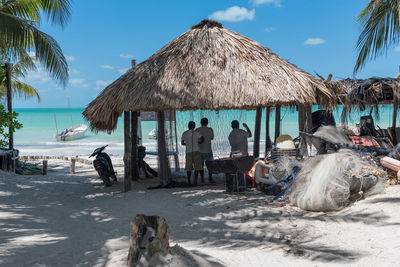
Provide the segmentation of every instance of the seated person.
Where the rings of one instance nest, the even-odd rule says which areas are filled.
[[[145,156],[145,152],[146,148],[143,146],[138,146],[138,160],[137,158],[138,164],[138,168],[140,172],[141,168],[145,174],[146,179],[147,178],[150,178],[149,172],[154,176],[152,177],[157,177],[158,175],[158,173],[149,166],[144,160]]]

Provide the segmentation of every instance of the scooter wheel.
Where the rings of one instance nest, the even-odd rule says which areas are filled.
[[[109,178],[107,177],[103,177],[100,179],[102,179],[106,187],[107,186],[108,187],[112,185],[112,184]]]

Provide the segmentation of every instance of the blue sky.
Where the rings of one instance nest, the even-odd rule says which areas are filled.
[[[217,19],[226,27],[255,40],[287,60],[312,74],[318,73],[326,77],[331,72],[336,79],[351,77],[356,57],[355,44],[361,28],[356,22],[356,15],[367,5],[368,0],[204,0],[200,1],[188,0],[152,0],[140,1],[116,0],[112,1],[96,0],[74,0],[72,8],[71,22],[63,29],[43,23],[41,29],[55,38],[60,44],[68,60],[70,71],[70,81],[65,89],[54,83],[42,69],[28,75],[27,82],[36,87],[43,100],[39,103],[35,100],[15,99],[14,107],[67,107],[69,98],[72,107],[84,107],[91,101],[109,84],[129,68],[131,59],[136,59],[138,63],[146,59],[169,42],[205,18]],[[363,78],[372,76],[393,77],[398,73],[400,62],[400,47],[393,47],[389,53],[368,64],[356,77]]]

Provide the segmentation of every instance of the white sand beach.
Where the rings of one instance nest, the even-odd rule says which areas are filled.
[[[398,210],[400,186],[389,186],[385,193],[368,198],[338,212],[320,213],[306,212],[283,202],[272,203],[271,198],[262,194],[231,195],[224,193],[222,178],[216,186],[147,190],[148,186],[158,185],[158,179],[141,180],[134,183],[132,192],[122,193],[122,167],[117,167],[120,183],[108,188],[104,187],[91,166],[78,163],[76,175],[70,175],[67,161],[51,159],[49,163],[49,175],[22,176],[0,172],[0,266],[125,266],[129,245],[129,223],[136,214],[155,215],[163,216],[169,224],[171,253],[160,257],[152,263],[161,266],[337,266],[341,265],[362,266],[396,266],[399,258],[400,238],[399,226],[400,216]]]

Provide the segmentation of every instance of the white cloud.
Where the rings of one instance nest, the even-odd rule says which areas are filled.
[[[283,0],[250,0],[250,1],[254,6],[258,6],[264,4],[272,4],[276,6],[277,7],[282,7],[282,4],[281,4]]]
[[[96,90],[101,90],[105,88],[103,87],[105,87],[112,83],[112,80],[96,80]]]
[[[134,56],[130,54],[126,54],[122,53],[120,54],[120,58],[132,59],[133,57]]]
[[[266,29],[265,27],[265,32],[269,33],[278,30],[276,28],[272,27],[267,27]]]
[[[210,17],[208,18],[221,21],[240,22],[238,21],[249,20],[253,20],[255,16],[255,9],[250,10],[236,6],[232,6],[234,7],[230,7],[225,10],[223,10],[217,11],[208,16]]]
[[[400,52],[400,45],[398,46],[395,47],[395,52]]]
[[[326,42],[324,39],[320,38],[309,38],[303,42],[305,43],[303,44],[308,45],[318,45],[322,44]]]
[[[101,86],[106,86],[108,85],[113,81],[109,80],[105,80],[107,81],[101,80],[97,80],[96,83],[96,85]]]
[[[81,78],[74,78],[69,80],[69,84],[71,84],[73,86],[80,86],[84,85],[85,79]]]
[[[66,60],[69,62],[75,61],[75,57],[74,56],[66,55],[65,56]]]
[[[118,69],[118,70],[120,74],[124,74],[130,69],[128,68],[120,68],[122,69]]]
[[[36,71],[30,71],[24,79],[25,82],[30,83],[45,83],[50,81],[51,79],[48,74],[47,71],[40,67],[38,67]]]
[[[81,72],[79,70],[71,68],[70,70],[69,68],[69,73],[72,74],[80,74]]]
[[[111,70],[115,69],[115,67],[110,65],[101,65],[100,68],[105,69],[111,69]]]

